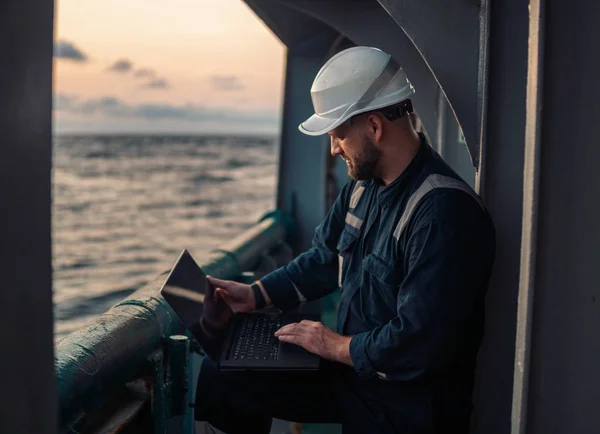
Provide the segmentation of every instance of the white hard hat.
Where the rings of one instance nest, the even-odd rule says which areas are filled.
[[[299,130],[305,134],[315,136],[324,134],[339,126],[354,115],[396,104],[410,98],[414,93],[414,89],[400,67],[388,54],[374,47],[357,46],[340,52],[327,61],[317,74],[311,89],[311,96],[315,114],[298,126]]]

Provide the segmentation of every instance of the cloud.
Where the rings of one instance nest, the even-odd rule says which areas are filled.
[[[69,111],[75,109],[77,106],[77,97],[62,93],[54,94],[53,99],[53,105],[55,110]]]
[[[71,43],[67,41],[55,41],[53,48],[53,57],[61,59],[66,59],[77,62],[87,62],[88,58],[81,50],[76,47]]]
[[[239,77],[231,75],[216,75],[211,77],[211,82],[214,88],[218,90],[225,91],[234,91],[243,89],[244,85],[240,81]]]
[[[166,80],[162,78],[157,78],[155,79],[150,81],[142,86],[143,88],[158,89],[166,89],[170,87],[170,86]]]
[[[108,68],[108,71],[123,73],[128,72],[133,69],[133,65],[131,61],[127,59],[119,59],[112,65]]]
[[[220,121],[236,123],[277,123],[277,116],[275,112],[266,110],[261,111],[251,110],[245,111],[222,108],[208,108],[191,104],[185,105],[176,105],[163,103],[130,104],[112,96],[108,96],[95,99],[81,100],[74,96],[60,93],[54,96],[54,109],[65,113],[121,119],[140,119],[153,122],[160,121],[169,121],[173,120],[201,122],[208,121]]]
[[[154,70],[146,68],[142,68],[135,71],[134,76],[134,77],[141,78],[151,78],[156,76],[156,74]]]
[[[125,115],[123,103],[118,99],[114,97],[105,97],[97,99],[92,99],[82,102],[77,105],[72,105],[68,111],[72,112],[77,111],[86,114],[104,113],[118,116],[122,114]]]

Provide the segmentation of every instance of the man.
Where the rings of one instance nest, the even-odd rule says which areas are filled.
[[[209,278],[218,298],[234,312],[248,312],[269,304],[285,310],[340,289],[341,293],[336,332],[317,322],[305,321],[283,327],[275,333],[281,341],[299,345],[323,358],[325,367],[316,375],[260,373],[220,374],[209,361],[203,365],[198,384],[196,416],[229,433],[267,433],[272,416],[294,421],[342,423],[345,433],[468,433],[475,362],[483,331],[483,301],[494,257],[495,243],[493,225],[479,198],[414,129],[411,121],[413,88],[400,68],[388,54],[372,47],[354,47],[332,57],[317,74],[311,91],[316,114],[299,126],[302,132],[313,135],[329,133],[332,153],[345,159],[351,180],[343,189],[322,224],[316,230],[312,248],[286,266],[249,285]]]

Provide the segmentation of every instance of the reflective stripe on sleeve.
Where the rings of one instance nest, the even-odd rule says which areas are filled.
[[[346,215],[345,222],[356,229],[360,229],[362,225],[363,221],[363,220],[348,212]]]
[[[403,214],[394,231],[393,235],[398,241],[402,233],[420,201],[425,195],[434,189],[439,188],[451,188],[461,190],[467,193],[476,200],[480,207],[484,208],[482,200],[466,183],[450,177],[438,174],[431,174],[411,196],[408,201]]]
[[[306,297],[302,294],[294,282],[292,280],[292,284],[296,292],[300,303],[303,303],[307,301]]]

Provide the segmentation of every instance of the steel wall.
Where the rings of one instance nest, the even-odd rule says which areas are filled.
[[[531,318],[530,364],[527,402],[527,434],[578,434],[600,432],[598,405],[600,401],[600,338],[600,287],[597,274],[600,262],[600,231],[597,226],[600,219],[600,174],[598,167],[600,156],[597,125],[600,118],[600,97],[598,44],[600,40],[600,3],[590,1],[569,3],[556,0],[531,2],[540,3],[542,24],[540,47],[543,53],[542,69],[536,72],[543,76],[538,116],[540,149],[539,166],[525,176],[539,176],[539,197],[531,197],[538,202],[537,217],[533,223],[537,226],[537,237],[534,244],[536,257],[531,269],[536,279],[530,289],[534,291]]]
[[[486,302],[486,333],[479,357],[478,374],[475,395],[474,432],[484,434],[505,434],[510,432],[513,374],[515,347],[516,319],[521,241],[525,120],[525,99],[527,64],[528,3],[521,0],[492,1],[490,16],[490,38],[488,72],[487,132],[484,153],[481,191],[494,222],[497,235],[497,248],[495,264]]]
[[[8,0],[0,3],[0,199],[0,273],[3,277],[0,293],[0,342],[2,346],[0,361],[2,396],[0,404],[0,433],[52,433],[56,431],[56,390],[53,363],[53,338],[51,252],[51,123],[53,24],[54,2],[45,0]]]

